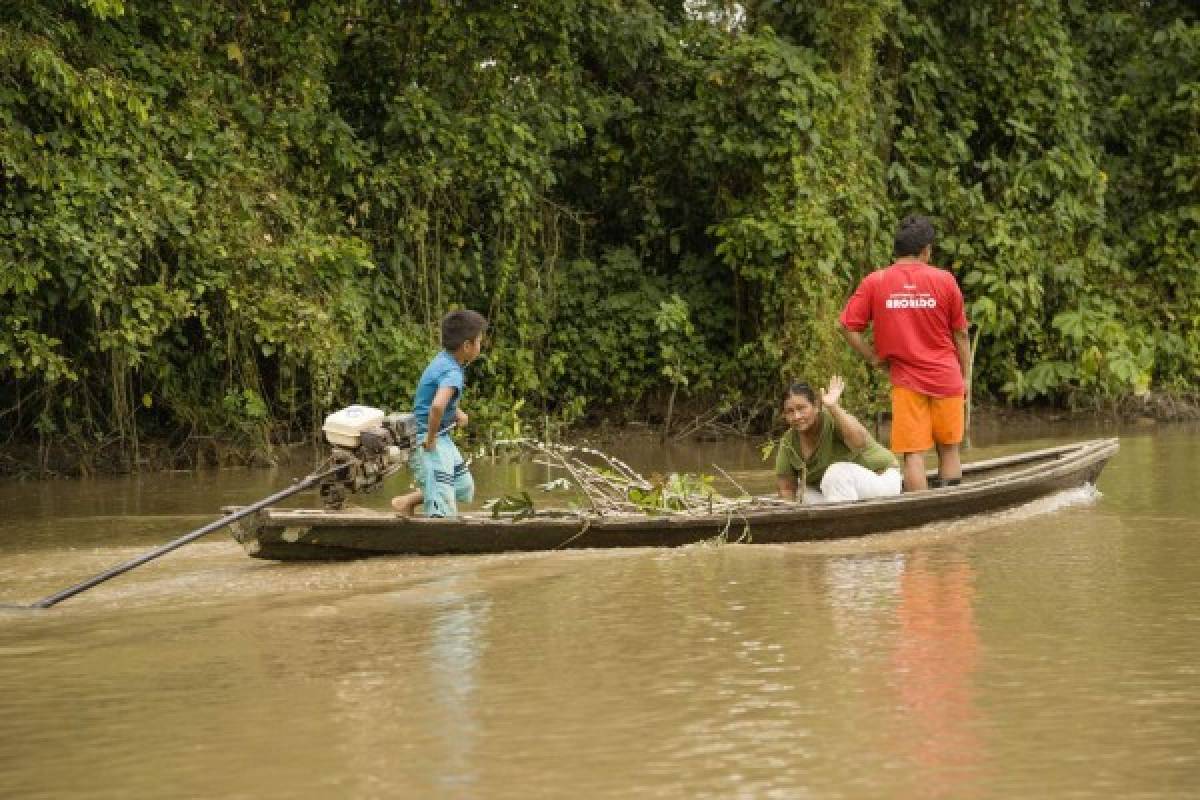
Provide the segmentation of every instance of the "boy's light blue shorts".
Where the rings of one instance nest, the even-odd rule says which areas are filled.
[[[416,484],[422,490],[425,515],[432,517],[448,517],[457,515],[457,502],[471,502],[474,494],[474,482],[458,449],[447,432],[437,437],[434,452],[428,452],[420,444],[408,462]]]

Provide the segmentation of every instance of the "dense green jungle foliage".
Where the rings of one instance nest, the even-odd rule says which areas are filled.
[[[1148,391],[1194,392],[1200,361],[1200,14],[1186,0],[759,0],[743,3],[663,0],[26,0],[0,7],[0,441],[68,444],[81,452],[115,452],[132,465],[146,436],[176,442],[231,436],[262,447],[306,435],[328,410],[351,401],[404,409],[420,370],[437,347],[437,319],[451,307],[475,307],[494,321],[487,353],[467,374],[475,428],[504,434],[592,414],[662,413],[675,394],[744,414],[770,408],[785,378],[846,373],[855,407],[870,412],[885,400],[883,379],[856,362],[834,328],[837,313],[858,279],[889,260],[894,222],[909,211],[933,215],[942,234],[934,262],[953,269],[965,291],[977,349],[974,394],[1012,402],[1099,403]]]

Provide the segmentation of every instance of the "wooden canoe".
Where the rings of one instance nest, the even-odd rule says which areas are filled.
[[[1118,451],[1118,440],[1110,437],[970,463],[963,466],[963,483],[959,486],[903,494],[897,497],[851,503],[808,505],[769,504],[749,507],[729,515],[654,515],[584,516],[569,512],[544,512],[522,519],[494,518],[488,513],[470,513],[451,519],[402,517],[394,513],[362,509],[337,511],[264,509],[231,525],[234,537],[252,557],[277,560],[335,560],[382,554],[470,554],[586,548],[643,547],[674,547],[718,538],[749,543],[781,543],[860,536],[904,529],[1014,507],[1056,492],[1094,483],[1108,460]]]

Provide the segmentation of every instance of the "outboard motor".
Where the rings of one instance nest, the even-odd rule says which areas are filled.
[[[322,431],[331,448],[330,465],[343,467],[320,482],[320,494],[326,509],[335,510],[343,508],[347,494],[371,491],[406,463],[417,444],[416,417],[410,413],[385,414],[382,410],[367,406],[353,405],[326,416]]]

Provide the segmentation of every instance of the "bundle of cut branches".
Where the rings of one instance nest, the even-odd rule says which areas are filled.
[[[548,443],[524,438],[497,442],[496,446],[518,447],[532,453],[534,462],[564,473],[569,484],[581,493],[593,514],[601,515],[638,514],[712,514],[733,513],[753,506],[770,505],[780,501],[770,498],[752,496],[743,489],[723,470],[713,465],[739,492],[741,496],[725,497],[714,488],[715,476],[689,473],[653,474],[644,477],[622,460],[591,447]]]

